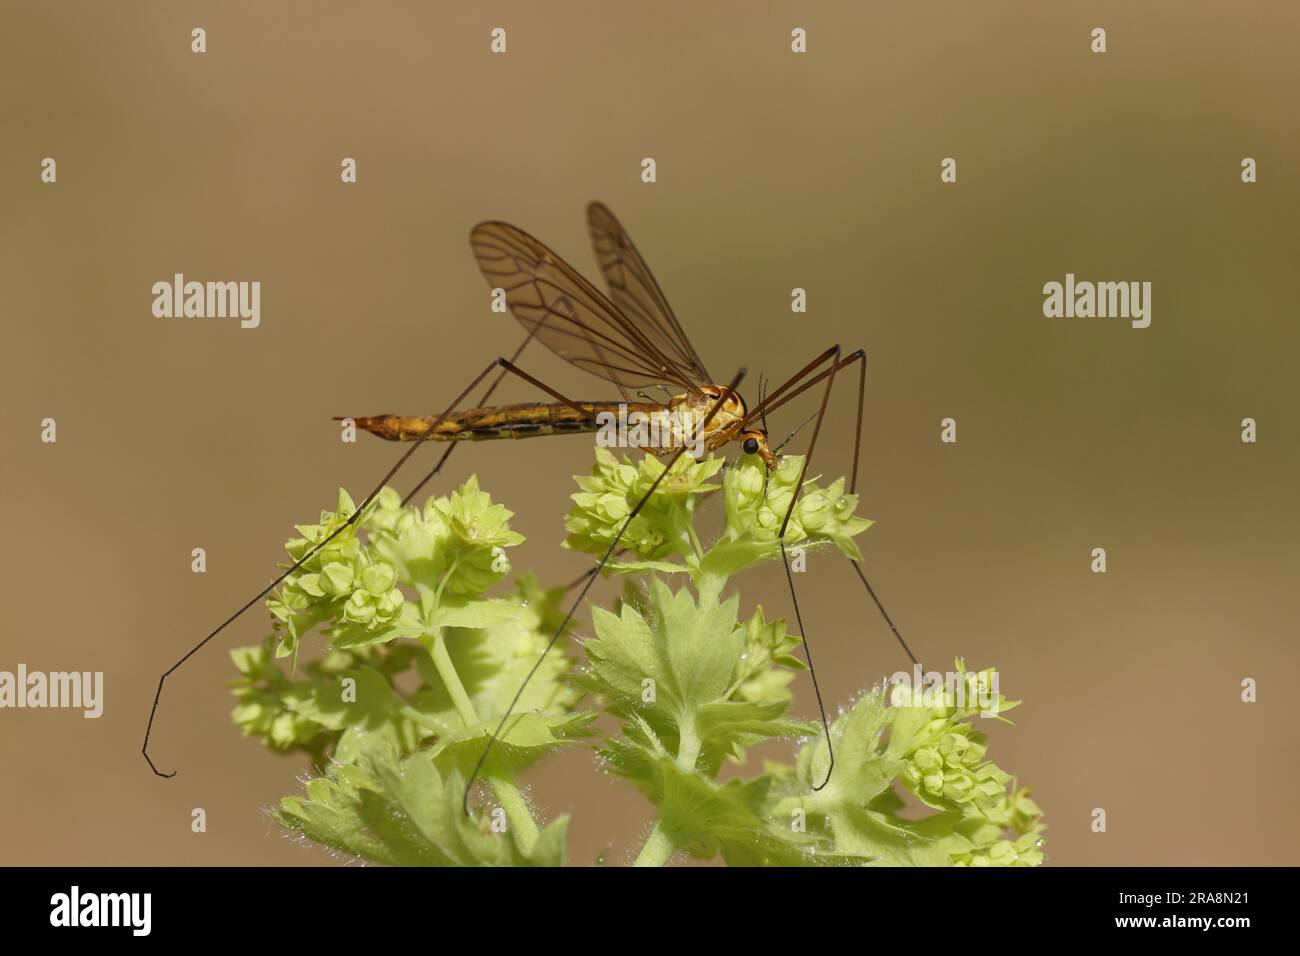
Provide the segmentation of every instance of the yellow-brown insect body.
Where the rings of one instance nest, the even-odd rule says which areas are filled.
[[[732,441],[739,442],[745,454],[759,454],[769,471],[777,465],[776,455],[769,446],[766,433],[759,428],[745,427],[745,419],[748,413],[745,402],[738,393],[732,392],[712,416],[704,427],[704,446],[710,451],[718,449]],[[699,395],[679,395],[670,402],[670,408],[680,403],[690,403],[690,413],[697,422],[704,422],[718,401],[726,392],[725,388],[715,385],[704,385]]]
[[[720,448],[732,441],[739,441],[747,454],[759,454],[770,468],[776,463],[762,430],[744,428],[745,402],[733,392],[716,412],[712,411],[726,389],[708,384],[698,392],[676,395],[667,404],[614,402],[529,403],[478,408],[453,412],[440,421],[437,416],[406,417],[389,414],[354,418],[357,427],[388,440],[474,441],[529,438],[544,435],[598,433],[598,444],[607,447],[637,448],[665,457],[683,448],[697,456]]]
[[[472,441],[527,438],[544,435],[592,433],[600,429],[600,415],[617,412],[620,403],[604,402],[574,402],[573,405],[562,403],[531,403],[477,408],[454,412],[439,421],[438,416],[410,417],[389,414],[355,418],[357,426],[387,440],[415,441],[426,437],[434,441]],[[662,405],[638,403],[627,407],[649,413],[662,410]]]

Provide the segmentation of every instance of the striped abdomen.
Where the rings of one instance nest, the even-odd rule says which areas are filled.
[[[441,441],[515,439],[557,434],[593,433],[599,430],[597,416],[603,413],[618,415],[621,404],[614,402],[575,402],[576,407],[561,403],[532,403],[471,409],[452,413],[442,420],[428,440]],[[425,435],[437,420],[437,416],[411,417],[382,415],[354,419],[358,427],[389,440],[416,440]],[[649,416],[666,414],[662,405],[643,403],[630,403],[624,406],[628,412],[637,411]]]

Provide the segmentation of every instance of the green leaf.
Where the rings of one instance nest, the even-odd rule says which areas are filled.
[[[351,760],[357,747],[355,739],[358,734],[372,735],[386,739],[404,753],[412,752],[433,731],[411,719],[406,701],[398,695],[385,676],[377,669],[362,666],[342,673],[337,681],[314,680],[303,682],[284,695],[285,706],[295,714],[331,730],[343,732],[334,754],[334,759],[344,762]],[[355,681],[355,686],[345,687],[343,680]]]
[[[443,634],[448,653],[480,720],[500,719],[554,635],[544,618],[548,613],[545,605],[525,605],[516,599],[484,599],[456,606],[449,612],[453,620],[481,623],[482,627],[446,627]],[[575,708],[582,694],[567,678],[573,665],[563,642],[550,650],[532,677],[517,705],[516,712],[538,711],[563,714]],[[429,713],[455,711],[452,702],[426,653],[415,662],[427,685],[411,696],[412,704]]]
[[[732,780],[722,785],[696,772],[683,770],[663,748],[614,742],[605,753],[618,772],[633,781],[660,811],[656,826],[675,848],[703,860],[720,855],[731,866],[767,866],[851,865],[867,861],[835,851],[824,837],[800,832],[792,826],[792,818],[777,811],[772,779],[763,776],[750,781]]]
[[[1010,777],[985,758],[987,739],[967,722],[979,708],[912,706],[909,697],[892,694],[903,706],[885,707],[883,690],[878,688],[863,696],[832,724],[831,735],[836,759],[832,775],[824,736],[813,739],[800,750],[793,778],[786,779],[784,809],[803,806],[820,829],[831,832],[836,850],[866,858],[878,865],[1035,865],[1042,860],[1040,811],[1023,791],[1007,790]],[[906,806],[893,787],[902,784],[935,812],[914,821],[900,816]]]
[[[891,722],[879,690],[864,695],[832,724],[831,735],[836,758],[834,772],[826,779],[830,766],[825,735],[819,734],[801,749],[796,766],[798,778],[810,791],[826,782],[819,794],[819,803],[845,802],[863,806],[885,791],[904,765],[902,759],[882,749],[881,735]]]
[[[767,739],[790,739],[804,737],[816,732],[821,726],[814,722],[785,719],[781,717],[789,704],[785,698],[765,701],[719,701],[701,706],[695,715],[695,729],[702,741],[700,762],[703,769],[711,775],[716,774],[724,758],[743,759],[744,749]]]
[[[427,753],[418,753],[401,761],[386,740],[371,738],[360,744],[354,765],[336,765],[327,776],[308,781],[305,797],[285,797],[275,817],[282,825],[341,852],[383,864],[406,866],[562,866],[566,817],[544,829],[531,850],[525,853],[511,835],[492,832],[484,816],[466,817],[462,811],[463,783],[459,774],[440,775]]]
[[[595,674],[603,684],[622,697],[640,700],[644,679],[654,680],[655,710],[666,715],[676,725],[690,719],[703,704],[725,699],[746,634],[735,626],[737,600],[733,598],[724,604],[698,607],[686,588],[673,594],[661,580],[652,580],[649,593],[650,611],[649,619],[626,603],[618,616],[602,609],[593,609],[593,621],[598,638],[588,642],[585,648]]]
[[[440,602],[429,623],[431,628],[466,628],[479,629],[532,627],[533,623],[525,607],[517,602],[495,599],[470,599],[458,598]]]
[[[493,745],[481,770],[484,775],[510,778],[561,746],[575,742],[589,735],[588,727],[597,715],[588,711],[564,714],[521,713],[509,719]],[[500,720],[488,720],[441,737],[433,750],[438,767],[445,772],[454,770],[466,778],[477,764]]]
[[[650,454],[635,464],[598,448],[593,474],[582,476],[565,523],[568,547],[601,555],[628,525],[609,571],[630,576],[617,613],[596,608],[585,672],[575,678],[567,639],[569,588],[543,589],[531,575],[521,577],[514,597],[485,596],[511,570],[506,550],[524,540],[508,526],[512,515],[471,478],[450,494],[408,507],[388,488],[351,524],[355,504],[347,494],[285,547],[295,561],[329,539],[267,602],[275,631],[261,646],[234,650],[235,724],[277,750],[303,752],[325,773],[307,781],[305,795],[285,798],[276,816],[284,825],[337,851],[392,865],[558,865],[563,862],[565,819],[539,829],[514,778],[558,748],[594,740],[606,770],[636,786],[657,809],[657,821],[638,862],[662,863],[676,850],[737,865],[1036,865],[1042,862],[1042,810],[988,755],[989,736],[973,724],[981,705],[879,688],[861,696],[831,724],[835,771],[819,724],[786,716],[801,640],[758,608],[743,622],[728,581],[737,571],[779,554],[780,522],[793,501],[785,542],[806,549],[830,544],[856,560],[855,536],[870,526],[840,478],[819,489],[813,476],[801,482],[802,457],[788,456],[769,474],[754,456],[744,456],[722,481],[726,529],[710,548],[702,545],[693,521],[724,460],[679,458],[671,470]],[[745,764],[748,749],[766,740],[805,737],[792,765],[766,759],[758,776],[718,781],[723,763]],[[480,771],[486,801],[471,819],[462,814],[464,785],[508,709],[511,713]],[[302,639],[317,628],[326,637],[321,656],[286,675],[274,656],[298,656]],[[584,691],[619,725],[611,736],[592,732],[598,712],[579,709]],[[983,711],[999,718],[1018,703],[995,695]],[[673,590],[662,577],[686,571],[690,585]],[[655,492],[630,524],[631,509],[661,476]],[[996,678],[992,669],[969,675],[957,660],[960,678]]]

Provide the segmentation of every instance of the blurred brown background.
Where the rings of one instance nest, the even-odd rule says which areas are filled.
[[[0,28],[0,312],[4,319],[5,605],[0,668],[104,670],[107,711],[97,722],[68,711],[0,711],[0,861],[7,863],[312,863],[329,856],[286,840],[259,810],[296,791],[303,763],[270,755],[231,727],[228,647],[261,639],[266,618],[253,612],[168,681],[152,752],[177,778],[156,780],[138,752],[157,676],[271,576],[290,526],[332,505],[339,484],[361,494],[396,456],[378,440],[341,445],[332,415],[436,412],[482,366],[520,341],[517,323],[492,313],[466,237],[479,219],[515,221],[593,275],[582,207],[599,197],[625,221],[715,376],[743,365],[781,379],[833,341],[870,351],[863,510],[879,522],[862,540],[871,579],[927,664],[999,665],[1004,693],[1025,700],[1014,727],[994,727],[992,755],[1030,785],[1045,810],[1051,864],[1282,864],[1297,860],[1296,593],[1299,454],[1296,377],[1299,10],[1283,3],[933,3],[897,10],[871,4],[337,3],[6,3]],[[590,467],[589,438],[471,446],[453,457],[455,481],[475,471],[530,538],[514,561],[565,581],[585,563],[557,546],[573,473]],[[827,698],[839,702],[904,661],[842,561],[815,555],[803,583],[809,630]],[[648,805],[578,751],[554,759],[529,781],[545,814],[572,812],[570,860],[630,860],[648,823]],[[151,284],[179,272],[188,278],[262,281],[262,325],[153,318]],[[1152,281],[1153,324],[1043,318],[1041,285],[1069,272],[1083,279]],[[523,365],[582,399],[611,391],[538,348]],[[836,402],[818,470],[831,476],[848,468],[851,397]],[[789,613],[779,567],[739,579],[743,602]],[[793,286],[809,289],[808,315],[789,313]],[[1092,27],[1108,29],[1109,53],[1088,52]],[[958,184],[938,182],[942,157],[958,159]],[[1089,573],[1091,548],[1108,549],[1109,573]],[[1242,157],[1259,160],[1259,184],[1240,183]],[[487,51],[495,26],[508,29],[508,54]],[[1238,440],[1244,416],[1259,421],[1259,444]],[[38,181],[43,157],[58,159],[58,184]],[[38,441],[43,417],[58,419],[58,444]],[[339,183],[344,156],[359,161],[358,184]],[[809,53],[789,52],[794,26],[808,29]],[[955,447],[937,437],[944,416],[959,421]],[[208,574],[190,573],[190,550],[207,548]],[[1238,701],[1246,676],[1259,680],[1259,703]],[[1090,832],[1091,808],[1108,810],[1108,833]],[[639,182],[644,156],[657,158],[658,183]],[[208,833],[189,832],[194,806],[207,808]],[[207,29],[208,53],[189,52],[193,27]],[[798,712],[812,714],[811,685],[800,680]],[[772,424],[777,432],[809,414],[812,402]]]

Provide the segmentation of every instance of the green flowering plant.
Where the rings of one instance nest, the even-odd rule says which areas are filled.
[[[970,696],[893,684],[868,688],[833,719],[834,773],[821,723],[789,714],[801,638],[759,606],[743,613],[730,579],[751,566],[780,556],[780,524],[794,495],[800,493],[785,534],[787,548],[832,548],[858,560],[855,538],[869,527],[841,478],[821,488],[812,479],[799,488],[803,459],[790,455],[769,474],[753,456],[724,471],[722,459],[680,457],[670,468],[650,455],[635,463],[597,448],[595,466],[579,483],[564,523],[567,549],[602,556],[627,524],[607,573],[628,577],[622,598],[609,607],[592,607],[589,630],[576,615],[565,637],[537,664],[564,617],[567,588],[545,589],[532,574],[513,575],[508,552],[524,539],[510,528],[511,513],[471,479],[450,494],[408,507],[388,488],[267,600],[273,630],[261,645],[233,650],[236,726],[277,752],[306,754],[314,768],[302,794],[284,797],[273,815],[284,828],[345,855],[392,865],[559,865],[565,862],[566,816],[545,822],[521,789],[529,766],[563,748],[592,748],[598,771],[621,779],[644,795],[654,817],[635,858],[638,865],[661,865],[680,855],[741,865],[1036,865],[1042,861],[1042,811],[988,755],[988,738],[973,722],[1019,705],[996,694],[996,672],[955,670]],[[357,506],[341,491],[336,507],[285,544],[293,561],[345,524]],[[705,546],[697,525],[703,500],[721,494],[723,527]],[[481,770],[468,817],[464,811],[467,781],[506,713],[510,712]],[[792,757],[751,766],[749,749],[776,740]],[[325,639],[319,658],[299,664],[298,650],[311,631]],[[628,525],[634,504],[660,478],[652,497]]]

